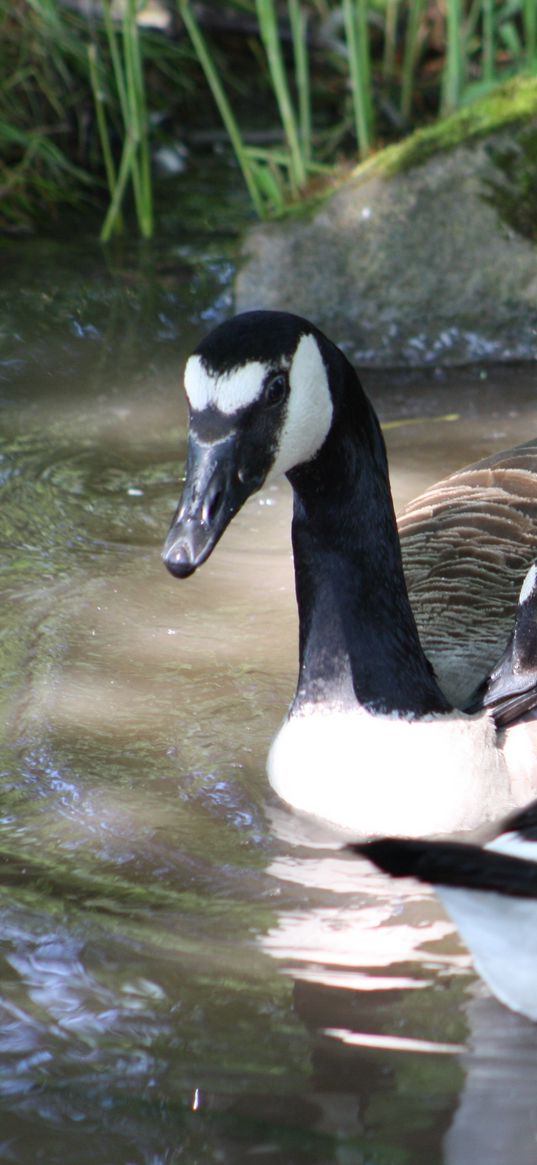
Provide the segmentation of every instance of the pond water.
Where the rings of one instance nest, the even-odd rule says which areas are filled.
[[[194,225],[194,194],[177,241],[104,253],[91,241],[5,243],[1,279],[0,394],[2,402],[1,619],[2,780],[0,810],[0,1161],[122,1165],[233,1164],[260,1160],[272,1165],[465,1165],[537,1162],[537,1030],[491,1000],[433,895],[412,885],[394,887],[365,863],[350,859],[275,801],[263,771],[268,745],[294,691],[297,646],[289,532],[290,496],[285,481],[252,497],[202,571],[183,584],[170,578],[159,553],[178,497],[185,451],[185,411],[178,380],[184,358],[208,327],[227,313],[235,242],[232,223]],[[450,373],[363,375],[385,424],[398,505],[447,471],[537,432],[534,371],[526,369],[474,369]]]

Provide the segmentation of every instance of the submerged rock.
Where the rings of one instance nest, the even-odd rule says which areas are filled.
[[[379,155],[369,166],[361,167],[307,220],[290,220],[254,227],[245,244],[243,264],[236,281],[236,309],[240,311],[256,307],[288,309],[313,319],[363,365],[459,364],[472,361],[535,360],[537,354],[537,129],[526,119],[495,132],[446,149],[444,144],[423,160],[423,150],[405,150],[405,161],[394,165],[394,150]],[[535,199],[535,216],[527,200]]]

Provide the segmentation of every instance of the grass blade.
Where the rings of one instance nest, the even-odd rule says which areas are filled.
[[[531,66],[535,67],[537,55],[537,6],[535,0],[524,0],[523,6],[522,17],[527,62]]]
[[[356,136],[360,155],[365,156],[371,148],[373,132],[373,124],[367,24],[367,7],[364,0],[343,0],[343,14],[348,53]]]
[[[270,75],[291,159],[290,178],[295,193],[305,185],[306,177],[305,163],[301,150],[295,115],[288,87],[278,31],[277,17],[273,0],[256,0],[256,7],[261,38],[266,52]]]
[[[109,241],[113,233],[117,228],[122,203],[129,177],[131,173],[136,143],[128,136],[125,141],[116,185],[100,234],[100,240],[104,243]]]
[[[386,4],[384,22],[384,46],[382,72],[384,81],[388,82],[395,76],[395,68],[397,48],[397,19],[400,0],[386,0]]]
[[[446,61],[443,78],[442,109],[443,114],[451,113],[457,108],[463,95],[464,81],[464,65],[463,42],[464,37],[463,8],[462,0],[447,0],[446,7]]]
[[[370,138],[373,139],[374,127],[373,96],[372,89],[368,21],[368,5],[367,0],[355,0],[356,8],[356,22],[358,37],[359,60],[364,89],[366,115]]]
[[[401,102],[400,106],[402,116],[407,123],[410,119],[414,89],[414,76],[420,48],[420,29],[424,6],[423,0],[414,0],[409,5],[409,11],[404,50],[401,89]]]
[[[136,16],[136,0],[128,0],[123,19],[123,39],[125,78],[128,108],[128,123],[127,130],[136,147],[131,162],[132,178],[139,226],[144,237],[150,237],[153,230],[152,193],[144,78],[139,31]]]
[[[90,79],[96,115],[97,127],[104,161],[109,193],[113,196],[117,180],[107,123],[104,101],[104,95],[101,87],[99,71],[97,61],[97,47],[93,44],[88,46],[88,63]]]
[[[312,143],[311,96],[307,44],[307,17],[298,0],[288,0],[289,15],[292,35],[295,70],[295,76],[298,99],[300,138],[302,154],[306,164],[310,161],[312,153]]]
[[[138,25],[136,0],[128,0],[122,18],[121,50],[112,15],[110,0],[103,0],[102,12],[111,65],[111,70],[120,108],[124,134],[124,147],[116,181],[105,114],[99,87],[95,61],[90,60],[90,69],[93,73],[92,86],[99,134],[111,198],[110,204],[101,233],[101,240],[108,241],[112,232],[120,226],[120,208],[130,179],[132,183],[138,226],[142,235],[147,238],[153,234],[153,207],[148,128],[142,48]]]
[[[112,65],[114,80],[119,101],[124,124],[128,125],[128,104],[122,64],[111,12],[110,0],[102,0],[102,8],[106,34]]]
[[[277,215],[284,212],[285,204],[284,183],[281,172],[275,159],[269,154],[261,165],[248,150],[259,191],[264,197],[267,203]],[[284,165],[289,166],[289,159],[288,154],[284,160]]]
[[[260,218],[264,217],[264,208],[247,155],[239,128],[209,52],[206,41],[190,8],[188,0],[177,0],[179,12],[192,43],[199,61],[228,134],[256,212]]]
[[[485,82],[490,82],[494,79],[495,69],[495,26],[493,6],[493,0],[482,0],[483,37],[482,42],[482,77]]]

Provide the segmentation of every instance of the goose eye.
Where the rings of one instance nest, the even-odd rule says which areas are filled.
[[[266,385],[264,395],[264,401],[269,406],[273,406],[281,404],[287,395],[288,389],[288,380],[287,375],[283,372],[278,372],[269,379]]]

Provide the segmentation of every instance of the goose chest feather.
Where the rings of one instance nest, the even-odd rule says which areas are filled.
[[[275,476],[286,473],[294,494],[292,537],[299,622],[299,673],[295,698],[269,753],[268,776],[276,792],[295,808],[362,835],[392,831],[408,835],[469,829],[497,816],[529,793],[515,788],[495,720],[482,697],[471,716],[453,707],[424,653],[409,598],[389,482],[385,447],[377,417],[345,355],[309,322],[286,312],[247,312],[215,328],[186,363],[185,381],[190,417],[185,487],[164,548],[164,562],[175,577],[188,577],[203,563],[246,498]],[[500,625],[496,656],[505,644]]]

